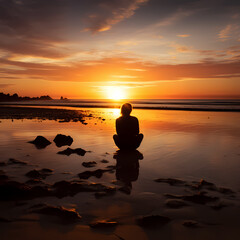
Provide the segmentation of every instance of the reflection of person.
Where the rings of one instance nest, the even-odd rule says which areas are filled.
[[[137,149],[140,145],[142,141],[143,137],[143,134],[139,134],[139,123],[137,118],[133,116],[130,116],[132,109],[132,105],[128,103],[124,103],[121,108],[121,112],[122,116],[117,119],[116,120],[116,128],[117,136],[116,133],[113,137],[115,143],[119,149],[123,149],[130,150]]]
[[[126,151],[122,150],[118,150],[114,155],[113,158],[116,159],[116,179],[122,182],[123,186],[120,190],[130,195],[132,187],[132,182],[137,180],[139,175],[139,160],[143,160],[143,156],[138,150]]]

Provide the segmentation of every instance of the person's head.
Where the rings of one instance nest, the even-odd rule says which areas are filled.
[[[132,111],[132,105],[130,103],[126,103],[122,105],[121,108],[121,114],[124,116],[129,116]]]

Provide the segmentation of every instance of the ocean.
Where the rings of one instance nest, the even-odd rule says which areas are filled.
[[[20,105],[43,106],[58,106],[82,108],[82,107],[93,108],[119,108],[123,103],[128,102],[132,104],[134,108],[139,109],[151,109],[176,110],[209,111],[235,111],[240,112],[240,99],[233,100],[219,99],[206,99],[202,100],[196,99],[174,99],[170,100],[162,99],[144,99],[112,100],[108,100],[100,99],[102,100],[90,99],[73,99],[61,100],[53,99],[55,100],[39,101],[29,101],[11,102],[1,103],[1,105]]]

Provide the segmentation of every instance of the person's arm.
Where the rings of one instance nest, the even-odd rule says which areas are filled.
[[[139,122],[137,118],[135,118],[135,127],[136,125],[135,130],[136,132],[135,133],[136,135],[139,134]]]
[[[116,131],[119,136],[120,128],[119,123],[119,119],[116,119],[115,125],[116,127]]]

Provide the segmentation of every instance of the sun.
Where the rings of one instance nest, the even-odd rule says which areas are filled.
[[[106,91],[107,97],[108,99],[117,100],[125,99],[126,97],[126,93],[124,88],[123,87],[115,86],[108,86],[107,88],[106,86]]]

